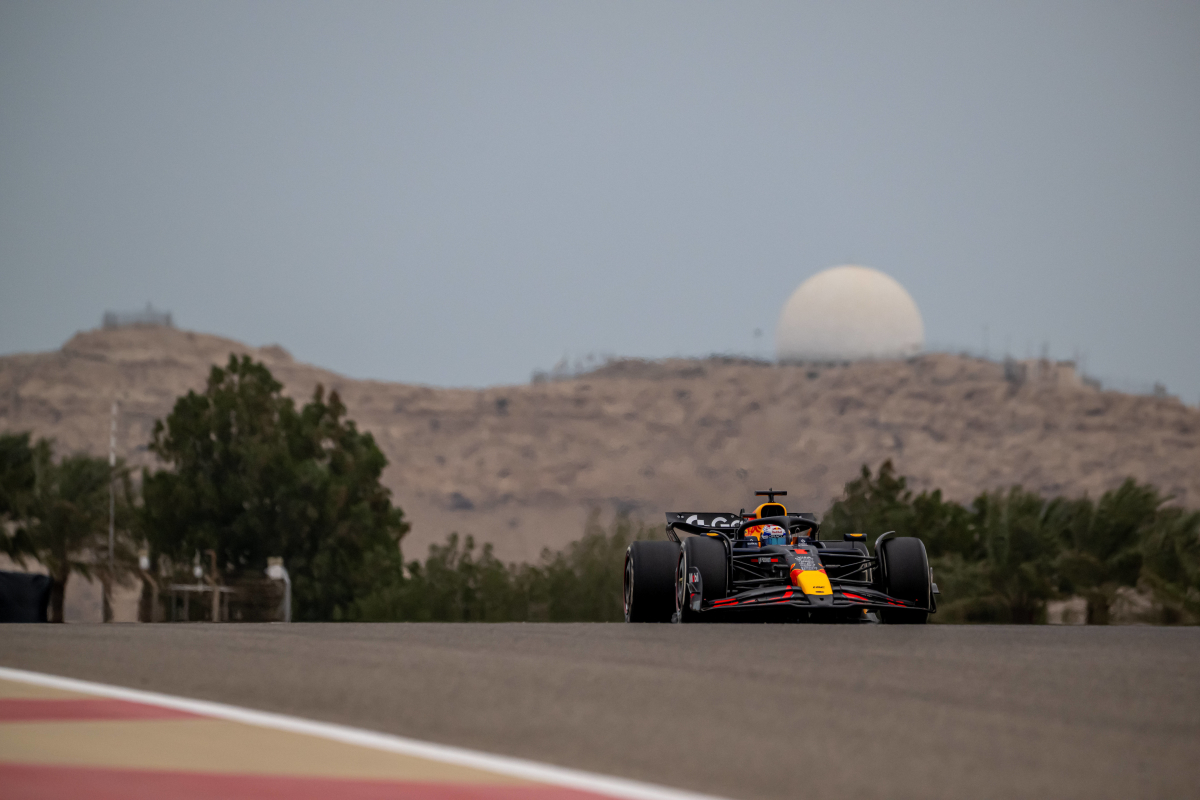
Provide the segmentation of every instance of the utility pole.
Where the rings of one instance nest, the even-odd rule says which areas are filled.
[[[110,441],[109,463],[110,469],[109,491],[110,496],[108,542],[108,563],[107,576],[104,582],[103,591],[104,606],[103,610],[104,622],[113,622],[113,614],[111,593],[114,576],[115,522],[115,475],[118,404],[115,400],[111,408]]]

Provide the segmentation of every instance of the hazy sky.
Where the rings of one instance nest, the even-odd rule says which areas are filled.
[[[907,287],[923,313],[929,347],[1027,355],[1084,356],[1087,371],[1132,388],[1160,381],[1194,405],[1200,392],[1200,2],[961,3],[439,2],[0,3],[0,352],[47,350],[99,322],[103,310],[155,305],[173,311],[178,326],[288,348],[298,358],[354,376],[450,385],[522,382],[567,354],[702,355],[714,352],[772,353],[775,321],[790,290],[823,267],[850,261],[882,268]]]

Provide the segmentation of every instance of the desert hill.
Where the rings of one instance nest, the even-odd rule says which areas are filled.
[[[319,383],[340,393],[359,426],[373,433],[391,462],[384,478],[413,523],[405,554],[423,556],[427,545],[455,529],[493,543],[506,560],[534,559],[543,546],[559,547],[578,536],[589,509],[622,510],[656,523],[665,509],[732,510],[751,505],[753,489],[788,488],[790,506],[822,512],[861,466],[891,458],[918,488],[940,487],[953,499],[968,500],[981,490],[1018,484],[1050,494],[1100,493],[1129,476],[1156,484],[1189,508],[1200,506],[1200,412],[1175,400],[1102,391],[1079,380],[1070,364],[1039,361],[1006,364],[936,353],[901,361],[827,365],[777,365],[733,359],[618,361],[572,379],[472,390],[355,380],[297,362],[281,347],[252,348],[231,340],[161,326],[79,333],[56,352],[0,357],[0,429],[56,438],[60,451],[107,452],[111,402],[120,401],[118,452],[134,464],[151,464],[146,446],[155,420],[166,415],[179,394],[203,387],[210,365],[225,362],[232,351],[262,360],[299,402]]]

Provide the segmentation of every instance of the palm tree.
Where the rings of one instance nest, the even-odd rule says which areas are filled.
[[[108,521],[110,481],[121,479],[123,499],[128,497],[128,477],[123,465],[112,467],[103,459],[80,454],[53,461],[51,443],[41,439],[34,448],[35,484],[25,511],[26,521],[25,531],[33,554],[47,569],[53,581],[50,602],[50,620],[62,623],[65,588],[71,574],[77,572],[88,578],[95,574],[109,586],[126,572],[131,556],[125,534],[117,539],[113,571],[108,570]]]

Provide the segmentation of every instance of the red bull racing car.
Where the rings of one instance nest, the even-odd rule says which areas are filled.
[[[819,540],[819,524],[813,514],[790,512],[774,499],[787,493],[771,489],[755,495],[769,498],[750,513],[667,512],[667,541],[637,541],[630,545],[625,556],[624,587],[625,620],[629,622],[753,621],[874,622],[923,625],[936,609],[937,589],[922,540],[886,532],[876,538],[872,555],[864,533],[847,533],[842,541]]]

